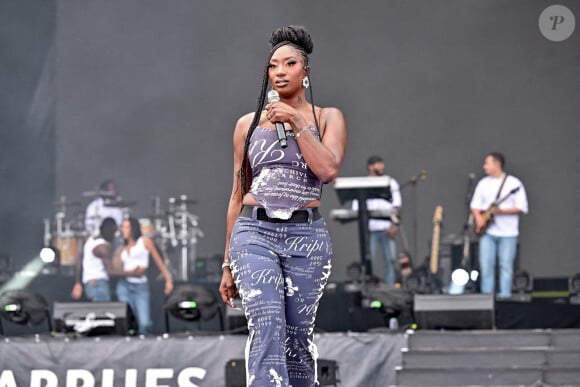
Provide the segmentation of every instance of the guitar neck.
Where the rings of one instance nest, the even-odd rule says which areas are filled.
[[[437,206],[435,210],[433,221],[433,230],[431,250],[430,265],[430,272],[435,275],[438,271],[439,264],[438,259],[439,248],[440,234],[440,227],[442,219],[443,208],[441,206]]]
[[[436,274],[438,270],[439,265],[438,260],[439,247],[440,231],[440,226],[436,223],[433,230],[431,250],[430,266],[430,270],[432,274]]]
[[[494,201],[494,203],[492,204],[492,208],[494,206],[498,206],[508,199],[510,196],[516,193],[520,190],[521,187],[518,186],[510,191],[510,192],[503,197],[498,200]]]

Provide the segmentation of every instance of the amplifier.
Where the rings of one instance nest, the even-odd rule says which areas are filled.
[[[437,329],[441,328],[454,329],[491,329],[495,327],[495,303],[493,294],[438,295],[422,295],[416,294],[414,297],[414,309],[415,321],[420,329]]]
[[[125,302],[76,302],[70,303],[54,302],[53,307],[53,314],[54,328],[56,332],[74,332],[84,334],[89,336],[102,335],[131,335],[137,332],[137,325],[136,320],[129,305]]]

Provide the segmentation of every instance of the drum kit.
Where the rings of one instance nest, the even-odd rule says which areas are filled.
[[[199,223],[199,217],[191,212],[191,207],[198,202],[185,195],[168,198],[167,204],[163,206],[160,197],[153,197],[152,202],[153,212],[150,216],[139,218],[142,234],[151,238],[174,278],[180,281],[188,281],[190,275],[195,269],[197,253],[196,248],[199,238],[205,237]],[[124,200],[119,196],[111,192],[94,190],[84,192],[82,197],[88,197],[94,200],[102,197],[104,210],[98,211],[87,218],[84,210],[80,209],[81,203],[68,201],[66,197],[62,195],[54,204],[54,217],[44,219],[44,247],[48,247],[59,252],[61,273],[73,275],[77,259],[81,256],[84,242],[89,236],[98,234],[98,228],[103,218],[107,216],[108,210],[115,209],[122,212],[123,220],[133,215],[133,208],[137,202]],[[115,244],[119,245],[123,242],[118,240]]]

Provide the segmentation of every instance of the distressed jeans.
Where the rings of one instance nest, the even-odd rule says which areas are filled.
[[[306,223],[274,223],[255,219],[255,211],[252,218],[239,217],[233,227],[230,245],[231,269],[240,294],[248,323],[249,335],[246,347],[246,368],[247,386],[298,387],[314,386],[317,379],[316,370],[317,348],[313,341],[314,323],[318,305],[331,270],[332,246],[324,219]]]
[[[513,268],[517,247],[517,237],[499,237],[486,234],[479,239],[479,259],[481,275],[481,293],[495,293],[495,278],[496,256],[499,262],[499,290],[498,297],[505,298],[511,297],[512,280],[513,276]]]

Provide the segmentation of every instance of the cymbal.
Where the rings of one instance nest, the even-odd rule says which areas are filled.
[[[117,196],[115,192],[109,191],[93,190],[91,191],[84,191],[82,194],[83,197],[100,197],[113,198]]]
[[[135,201],[120,200],[116,200],[114,201],[109,201],[104,203],[105,208],[106,207],[120,207],[124,208],[129,207],[133,207],[135,206],[137,202]]]

